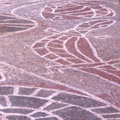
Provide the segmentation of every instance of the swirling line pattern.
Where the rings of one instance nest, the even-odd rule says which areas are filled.
[[[57,20],[55,19],[55,15],[61,17],[61,21],[63,19],[72,19],[70,18],[76,19],[80,19],[80,17],[85,18],[87,17],[92,19],[92,20],[85,22],[81,23],[74,28],[61,32],[52,30],[54,34],[48,37],[42,39],[36,42],[32,46],[36,53],[42,57],[46,59],[46,58],[54,62],[59,64],[60,65],[52,66],[48,66],[47,68],[52,72],[62,72],[61,68],[62,69],[69,68],[74,69],[79,71],[83,71],[100,77],[105,79],[119,83],[120,83],[120,70],[113,65],[120,62],[116,58],[115,60],[103,61],[99,56],[95,48],[87,37],[88,33],[89,33],[98,29],[108,28],[116,23],[116,21],[111,19],[95,19],[95,20],[92,18],[96,18],[100,17],[102,18],[106,16],[111,16],[111,17],[115,15],[115,12],[109,8],[107,8],[103,7],[103,5],[96,3],[90,2],[90,4],[86,2],[85,3],[81,3],[77,4],[73,3],[64,5],[62,6],[48,5],[43,9],[42,14],[46,20],[47,19]]]
[[[108,61],[104,61],[98,54],[96,48],[92,44],[88,38],[90,32],[110,27],[116,23],[116,21],[110,18],[116,15],[115,11],[110,8],[104,6],[102,2],[96,2],[92,1],[86,2],[78,2],[60,3],[52,4],[48,1],[48,3],[40,1],[33,1],[22,3],[21,4],[17,2],[15,8],[10,3],[12,15],[0,15],[0,31],[1,37],[11,34],[15,33],[20,34],[35,29],[38,25],[37,21],[31,14],[33,12],[39,13],[39,14],[45,21],[49,21],[76,20],[83,19],[86,21],[80,23],[75,27],[61,32],[52,28],[48,28],[43,32],[47,33],[52,34],[39,40],[34,43],[31,47],[34,53],[45,59],[49,60],[51,62],[55,63],[55,65],[47,66],[47,68],[51,73],[62,72],[66,69],[70,69],[73,71],[80,71],[100,77],[100,78],[119,83],[120,79],[120,73],[118,68],[114,66],[116,63],[120,63],[118,59],[113,59]],[[6,66],[12,69],[19,77],[21,73],[29,74],[29,78],[34,79],[30,77],[33,76],[37,77],[37,84],[35,80],[26,81],[28,80],[18,80],[8,81],[1,69],[0,75],[1,83],[4,85],[0,85],[0,119],[3,120],[67,120],[65,119],[72,120],[99,120],[120,119],[120,111],[118,107],[88,93],[83,90],[77,89],[68,85],[63,84],[41,76],[34,73],[29,72],[24,69],[11,65],[5,62],[0,62],[0,65]],[[37,9],[41,3],[44,3],[44,7],[38,11],[27,12],[22,13],[21,10],[27,7]],[[24,17],[29,17],[30,14],[31,16],[29,19]]]
[[[97,1],[97,3],[91,1],[89,2],[85,2],[81,3],[83,2],[77,3],[73,2],[68,4],[68,3],[64,5],[65,4],[61,5],[47,4],[43,10],[42,9],[42,14],[45,19],[61,20],[66,19],[70,19],[68,20],[75,19],[91,18],[96,18],[110,16],[115,16],[115,12],[112,9],[104,7],[104,6]]]

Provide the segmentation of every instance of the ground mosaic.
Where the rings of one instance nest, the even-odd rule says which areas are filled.
[[[90,93],[89,89],[88,91],[80,88],[82,87],[77,88],[71,85],[52,79],[55,74],[59,74],[62,76],[66,70],[70,70],[74,72],[89,74],[93,77],[97,77],[102,80],[104,80],[113,85],[119,87],[120,81],[120,66],[116,66],[120,64],[120,58],[105,60],[99,55],[97,50],[89,38],[91,37],[90,33],[95,32],[101,30],[105,30],[110,28],[114,26],[117,22],[115,18],[117,14],[108,4],[115,4],[108,1],[79,1],[75,0],[67,1],[55,1],[45,0],[47,1],[38,0],[16,1],[18,0],[11,1],[7,0],[5,1],[0,1],[1,10],[0,21],[0,39],[3,40],[3,48],[10,52],[11,57],[10,58],[11,61],[7,61],[7,58],[4,58],[5,53],[0,52],[1,59],[0,60],[0,120],[89,120],[120,120],[120,110],[118,106],[117,107],[118,100],[115,104],[108,99],[107,100]],[[26,68],[22,66],[24,59],[31,64],[33,64],[29,62],[34,55],[34,62],[33,66],[44,66],[45,72],[42,73],[42,68],[33,72],[29,68],[29,64]],[[69,25],[69,29],[63,26],[64,30],[56,29],[58,25],[57,23],[67,22],[66,21],[70,24],[69,22],[75,23],[74,28]],[[25,41],[28,45],[23,47],[27,52],[19,52],[19,48],[21,51],[22,38],[24,42],[24,36],[26,36]],[[109,38],[109,34],[99,36],[94,34],[94,39],[105,39]],[[27,53],[30,59],[18,57],[26,54]],[[8,43],[13,45],[11,49],[4,48],[4,46],[9,46]],[[17,64],[17,58],[21,60],[18,66]],[[31,40],[31,43],[28,44],[27,38]],[[21,40],[14,43],[16,39]],[[47,62],[40,63],[42,60]],[[12,57],[16,57],[15,61]],[[48,78],[47,75],[51,77],[52,78]],[[17,50],[17,54],[13,54],[16,52]],[[36,36],[33,34],[36,33]],[[27,47],[29,50],[27,51]],[[23,75],[24,77],[20,77]]]

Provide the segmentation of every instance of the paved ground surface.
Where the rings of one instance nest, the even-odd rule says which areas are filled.
[[[30,0],[1,0],[0,3],[0,120],[120,120],[120,46],[120,36],[119,32],[120,30],[120,3],[116,0],[89,1],[75,0]]]

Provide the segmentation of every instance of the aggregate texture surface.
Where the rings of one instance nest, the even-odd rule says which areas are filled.
[[[120,27],[120,5],[119,1],[115,0],[44,0],[1,0],[0,3],[0,120],[120,120],[120,33],[119,35]]]

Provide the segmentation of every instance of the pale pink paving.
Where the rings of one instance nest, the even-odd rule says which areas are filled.
[[[119,99],[120,83],[120,60],[118,56],[114,54],[112,58],[105,59],[104,56],[101,56],[99,51],[104,45],[100,47],[96,47],[94,43],[91,39],[91,37],[96,41],[106,40],[110,38],[113,39],[119,36],[110,36],[110,30],[112,31],[118,22],[118,12],[115,10],[120,8],[117,1],[79,1],[71,0],[60,1],[48,0],[44,1],[40,0],[29,0],[25,1],[21,0],[15,0],[12,2],[8,0],[0,2],[0,44],[0,120],[72,120],[120,120],[120,103]],[[109,31],[102,35],[97,35],[101,31]],[[88,85],[83,84],[85,79],[86,84],[92,83]],[[98,87],[97,90],[93,87]],[[98,83],[95,82],[97,78]],[[96,94],[98,90],[100,93]]]

